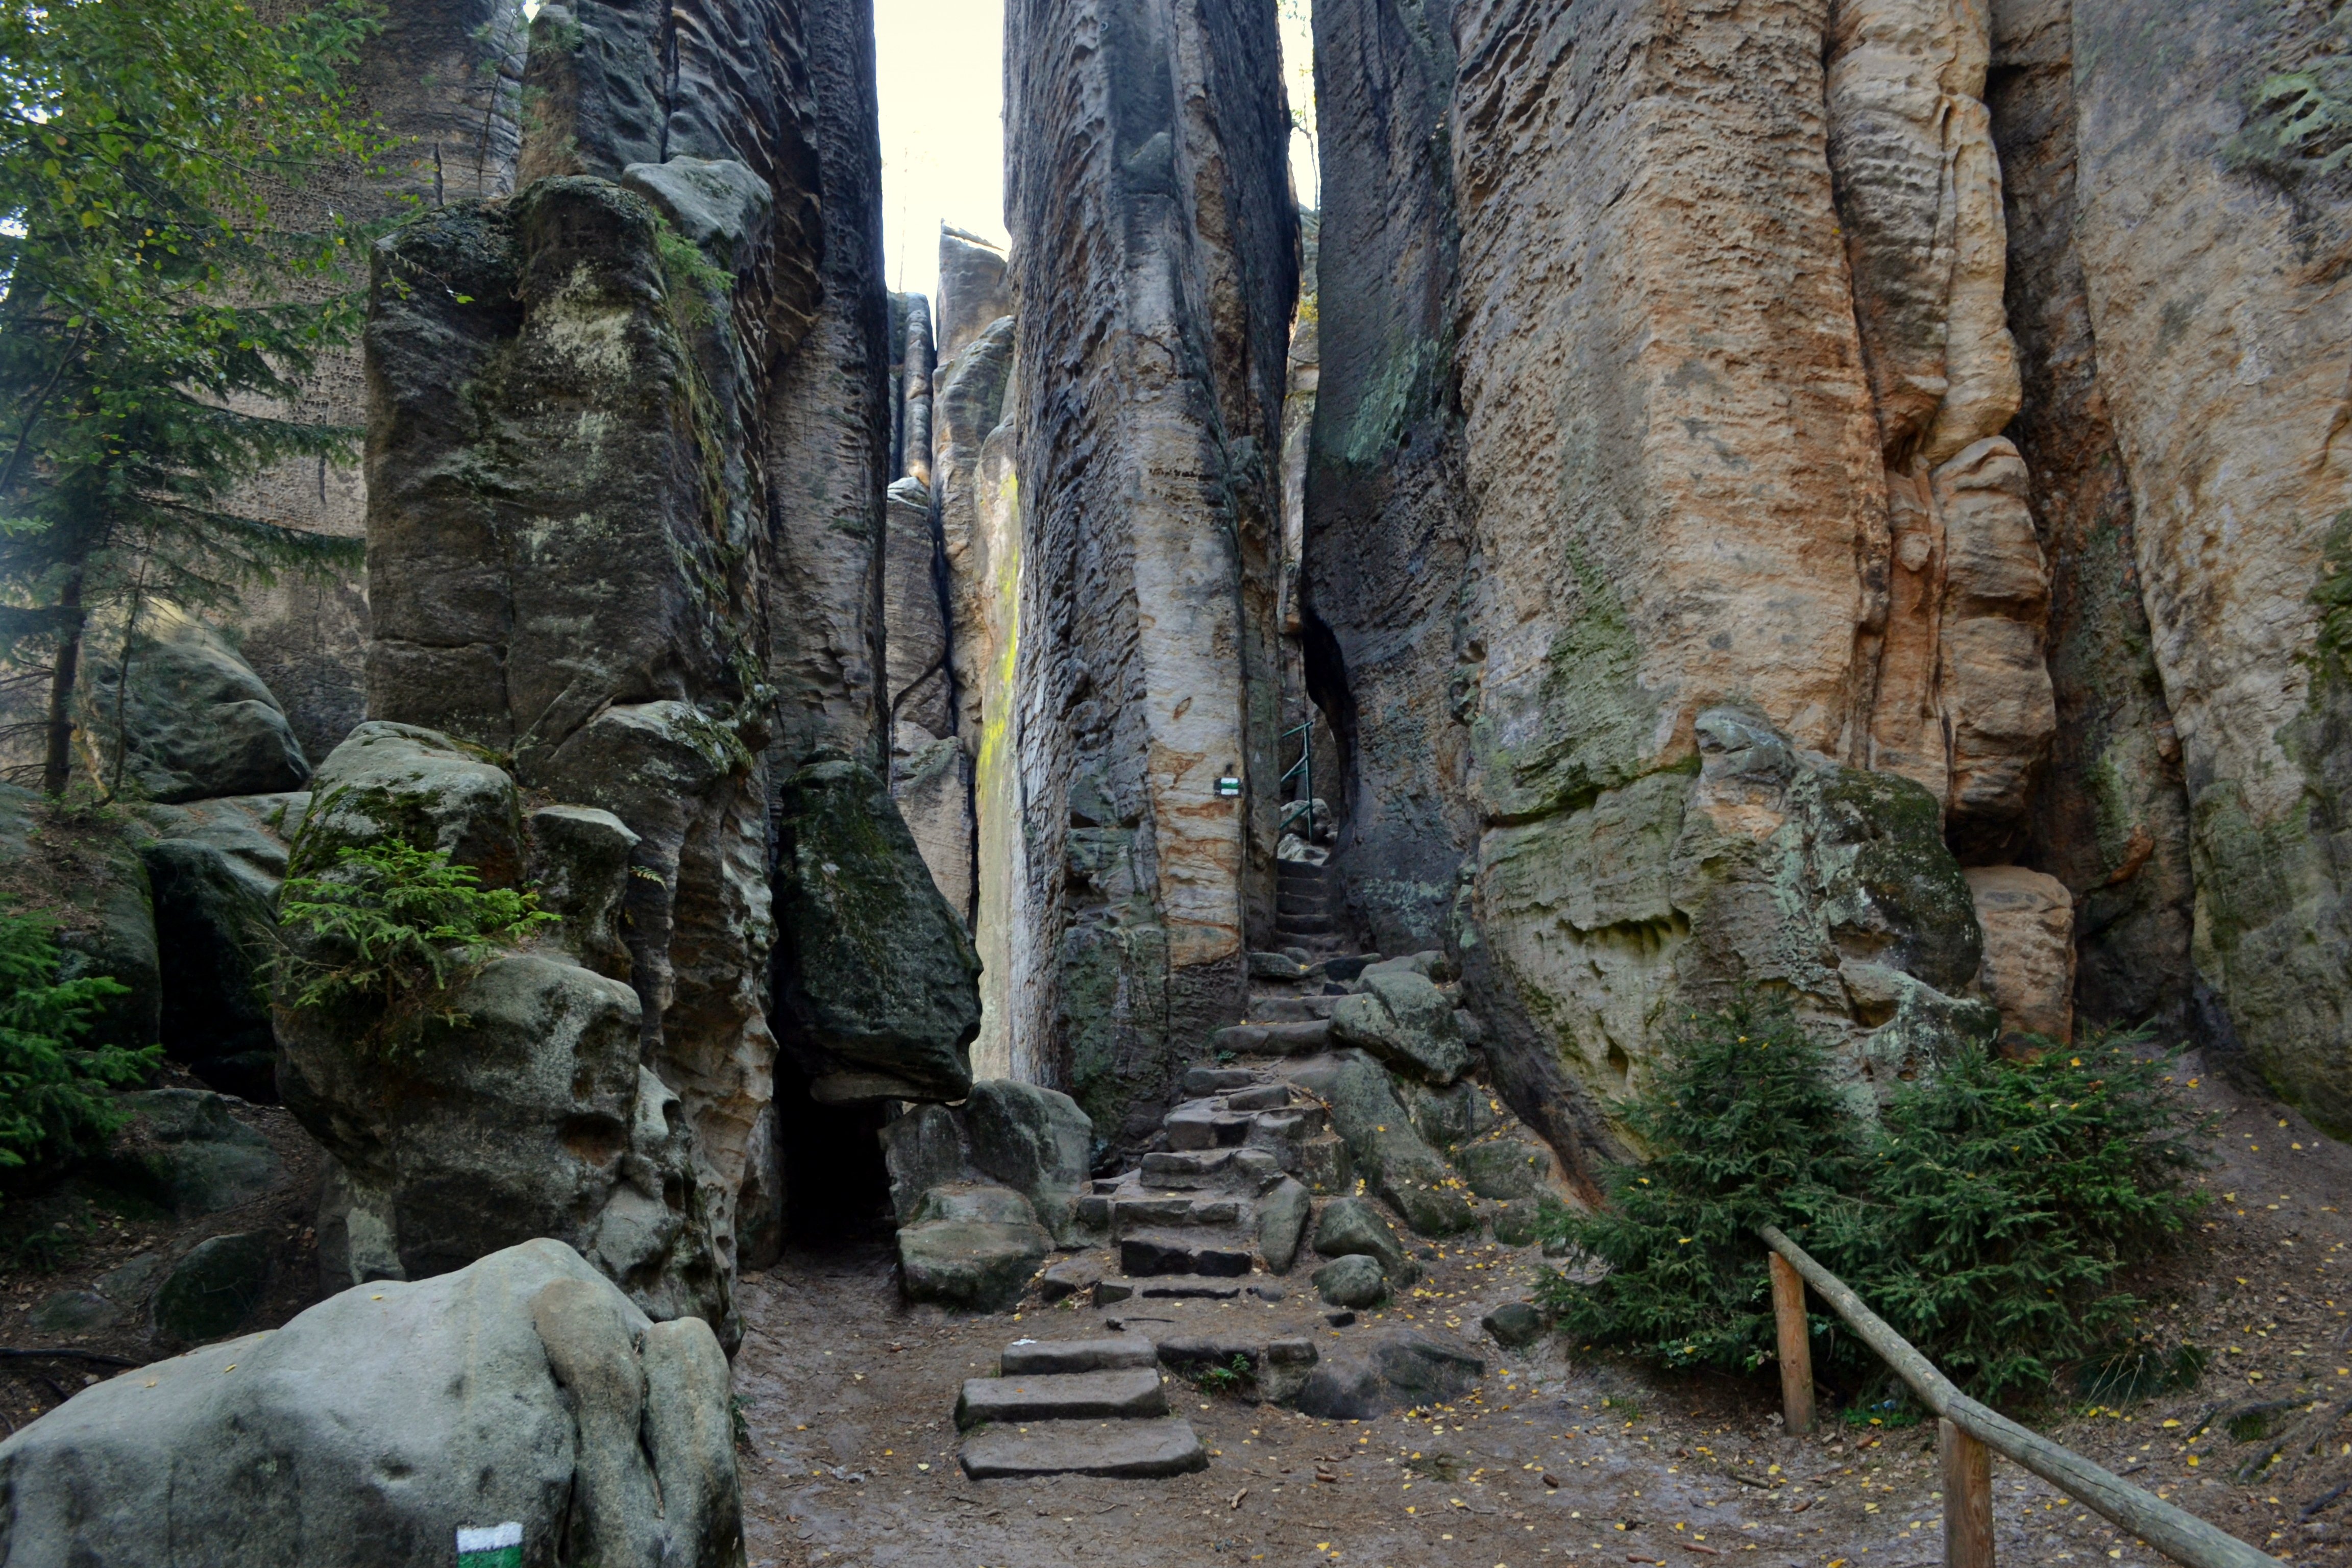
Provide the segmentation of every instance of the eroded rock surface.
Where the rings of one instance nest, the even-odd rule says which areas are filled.
[[[569,1247],[539,1239],[422,1283],[379,1282],[337,1294],[276,1331],[226,1342],[138,1369],[87,1390],[0,1447],[0,1560],[28,1564],[76,1561],[148,1565],[184,1560],[191,1540],[217,1558],[380,1568],[447,1556],[462,1530],[513,1521],[521,1527],[524,1562],[720,1568],[741,1560],[741,1527],[724,1353],[700,1321],[654,1322]]]
[[[631,986],[585,967],[556,939],[461,970],[444,1002],[410,1018],[385,1016],[381,1005],[355,996],[334,1005],[293,1006],[298,977],[278,978],[278,1083],[288,1107],[336,1160],[320,1213],[321,1267],[334,1284],[440,1274],[533,1237],[551,1237],[578,1250],[658,1317],[698,1316],[732,1338],[729,1282],[697,1164],[694,1133],[677,1094],[643,1063],[643,1004]],[[446,851],[492,887],[515,885],[530,854],[516,787],[506,773],[447,738],[412,727],[369,722],[320,765],[315,803],[294,846],[289,874],[339,880],[338,849],[392,841]],[[572,885],[553,911],[592,910],[618,897],[628,868],[615,861],[602,889]],[[295,932],[294,955],[331,964],[349,956],[330,939]]]
[[[1038,952],[1010,989],[1013,1058],[1044,1041],[1062,1081],[1114,1142],[1138,1142],[1156,1122],[1193,1041],[1240,1015],[1247,929],[1270,916],[1277,670],[1273,642],[1280,518],[1276,479],[1288,327],[1298,277],[1297,226],[1284,161],[1288,132],[1273,13],[1260,5],[1026,0],[1007,8],[1008,221],[1014,237],[1024,556],[1016,680],[1024,708],[1018,741],[1028,906],[1020,940]],[[1220,777],[1244,781],[1238,795],[1220,795]]]

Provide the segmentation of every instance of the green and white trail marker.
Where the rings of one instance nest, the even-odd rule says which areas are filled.
[[[489,1527],[459,1528],[457,1531],[457,1568],[521,1568],[521,1524],[510,1521]]]

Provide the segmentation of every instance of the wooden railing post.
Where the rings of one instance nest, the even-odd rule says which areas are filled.
[[[1945,1568],[1994,1568],[1994,1544],[1989,1448],[1948,1418],[1938,1418],[1938,1452],[1944,1503]]]
[[[1814,1394],[1805,1302],[1805,1284],[1800,1273],[1776,1252],[1769,1254],[1784,1409],[1785,1429],[1790,1436],[1810,1435],[1814,1426]]]

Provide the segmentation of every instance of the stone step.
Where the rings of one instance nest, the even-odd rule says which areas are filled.
[[[1286,889],[1278,894],[1277,904],[1278,922],[1295,915],[1324,915],[1329,913],[1328,895],[1319,891],[1313,893],[1295,892]]]
[[[1163,1415],[1169,1409],[1160,1373],[1155,1366],[1087,1373],[1031,1374],[965,1380],[954,1415],[960,1431],[981,1425],[1055,1420],[1121,1419]]]
[[[1236,1226],[1244,1219],[1242,1201],[1230,1197],[1201,1198],[1180,1194],[1150,1194],[1130,1191],[1112,1199],[1112,1221],[1118,1234],[1124,1235],[1130,1228],[1193,1228]]]
[[[1185,1102],[1164,1117],[1162,1126],[1171,1151],[1200,1151],[1237,1147],[1246,1141],[1251,1128],[1251,1117],[1224,1110],[1222,1098]]]
[[[1329,957],[1322,962],[1324,972],[1331,982],[1344,984],[1357,980],[1365,967],[1381,961],[1379,953],[1358,953]]]
[[[1139,1184],[1146,1189],[1168,1192],[1192,1192],[1206,1191],[1253,1193],[1281,1169],[1279,1162],[1265,1149],[1156,1151],[1144,1156],[1139,1173]]]
[[[1279,881],[1283,883],[1311,883],[1320,886],[1328,880],[1328,866],[1310,862],[1278,860],[1276,864]]]
[[[1247,1285],[1244,1277],[1188,1275],[1105,1279],[1095,1287],[1095,1304],[1101,1306],[1134,1300],[1234,1300],[1240,1298]],[[1280,1287],[1263,1287],[1278,1290]]]
[[[1073,1474],[1114,1479],[1163,1479],[1206,1469],[1208,1458],[1199,1437],[1183,1417],[1171,1415],[1150,1420],[1043,1422],[1022,1428],[994,1428],[966,1439],[960,1458],[965,1473],[973,1480]]]
[[[1017,1343],[1005,1348],[999,1365],[1004,1377],[1129,1370],[1152,1366],[1156,1359],[1155,1342],[1139,1335]]]
[[[1333,929],[1330,918],[1324,914],[1293,914],[1278,912],[1276,928],[1277,936],[1286,940],[1294,937],[1308,937],[1332,934]]]
[[[1249,998],[1246,1008],[1246,1021],[1258,1024],[1309,1022],[1327,1018],[1340,997],[1318,994],[1273,994],[1254,993]]]
[[[1328,1113],[1320,1104],[1307,1104],[1286,1108],[1281,1110],[1258,1112],[1255,1117],[1247,1142],[1250,1145],[1262,1148],[1301,1143],[1324,1132],[1328,1122]]]
[[[1250,1273],[1255,1260],[1252,1246],[1237,1237],[1205,1236],[1198,1232],[1167,1230],[1126,1235],[1119,1241],[1121,1269],[1132,1279],[1174,1276],[1194,1276],[1217,1279],[1237,1278]]]
[[[1293,1087],[1286,1082],[1273,1082],[1231,1090],[1223,1096],[1223,1101],[1228,1110],[1254,1112],[1283,1108],[1290,1104],[1294,1094]]]
[[[1213,1049],[1245,1056],[1291,1056],[1317,1054],[1328,1048],[1330,1026],[1328,1018],[1313,1018],[1291,1022],[1242,1024],[1220,1029],[1213,1037]]]
[[[1237,1089],[1243,1089],[1262,1081],[1261,1075],[1254,1069],[1246,1068],[1197,1067],[1188,1070],[1182,1082],[1182,1092],[1189,1098],[1202,1098]],[[1097,1190],[1107,1190],[1097,1182]]]

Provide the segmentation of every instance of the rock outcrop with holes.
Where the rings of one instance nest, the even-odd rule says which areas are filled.
[[[1270,916],[1277,669],[1274,634],[1280,517],[1276,479],[1288,326],[1297,281],[1297,227],[1284,163],[1288,132],[1273,12],[1260,5],[1021,0],[1007,8],[1008,225],[1013,233],[1024,543],[1016,689],[1036,709],[1018,736],[1028,907],[1014,939],[1038,950],[1010,990],[1014,1061],[1042,1039],[1061,1081],[1114,1142],[1139,1142],[1164,1110],[1192,1039],[1241,1013],[1248,932]]]
[[[101,1382],[0,1444],[0,1562],[148,1563],[184,1561],[193,1541],[208,1559],[379,1568],[447,1558],[467,1531],[518,1524],[523,1562],[635,1568],[724,1568],[743,1559],[726,1357],[706,1324],[693,1320],[654,1322],[567,1247],[539,1239],[422,1283],[380,1282],[342,1291],[272,1332],[224,1342]]]
[[[517,886],[528,867],[562,856],[572,868],[541,883],[550,910],[566,918],[528,946],[457,971],[449,993],[404,1018],[364,994],[323,1005],[292,1005],[304,970],[278,976],[278,1083],[287,1106],[335,1160],[319,1219],[321,1265],[333,1285],[434,1276],[538,1236],[575,1247],[655,1317],[698,1316],[731,1340],[737,1330],[706,1184],[698,1180],[695,1130],[679,1096],[642,1058],[646,1031],[639,994],[591,965],[608,958],[597,935],[632,871],[624,852],[595,861],[563,849],[577,825],[524,816],[515,781],[475,749],[415,727],[369,721],[320,765],[312,807],[293,847],[289,874],[348,881],[338,851],[393,842],[442,851],[494,888]],[[290,938],[295,959],[330,966],[352,958],[333,939],[298,930]]]

